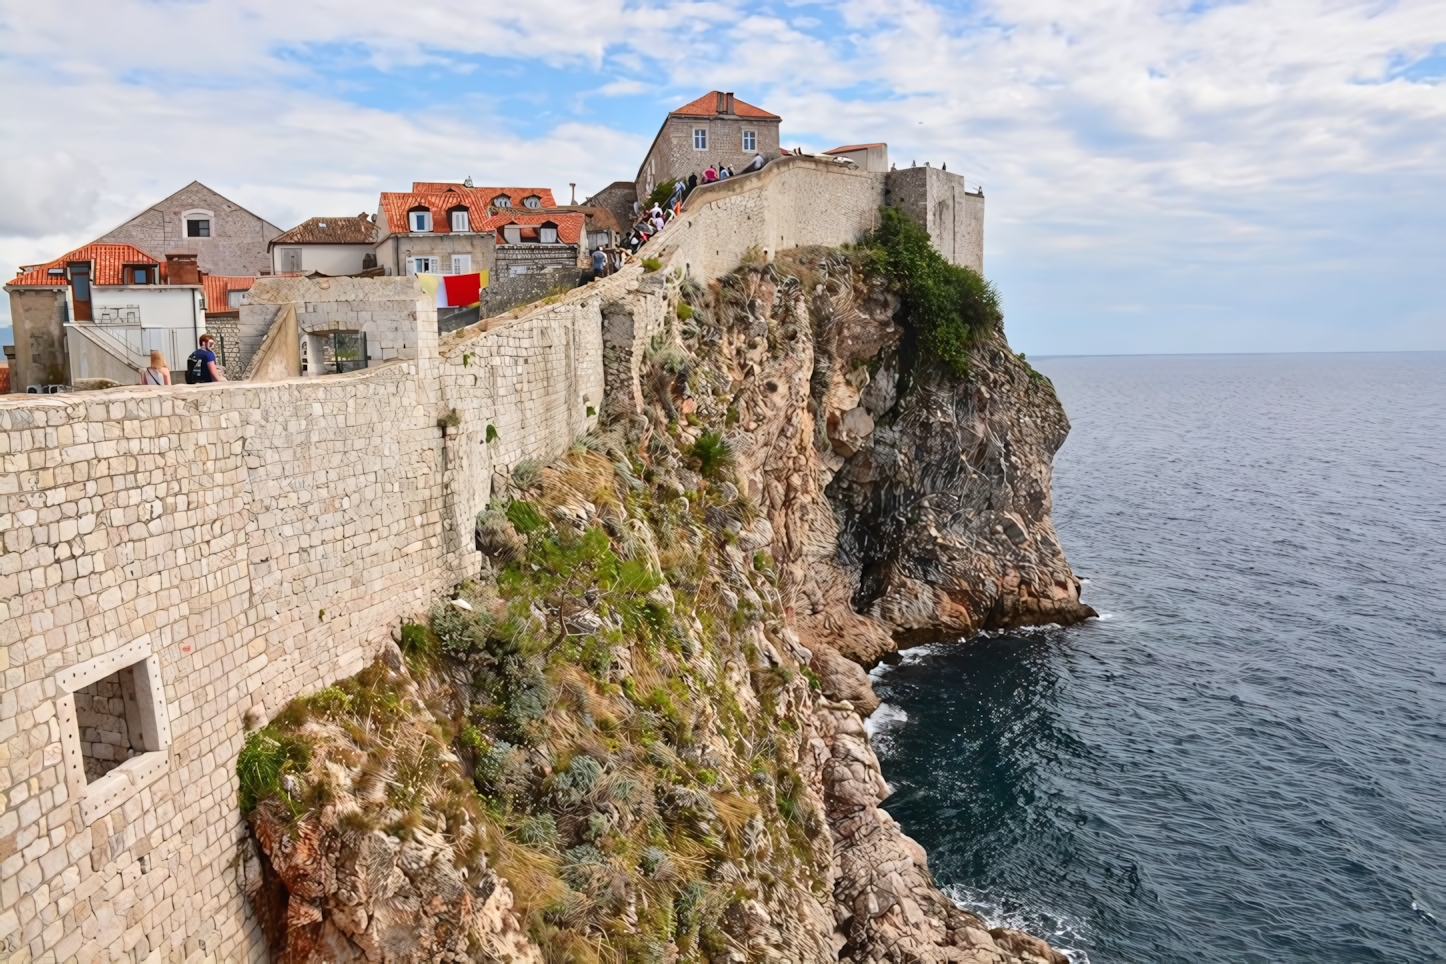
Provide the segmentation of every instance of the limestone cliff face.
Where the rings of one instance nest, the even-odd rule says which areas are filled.
[[[674,320],[629,336],[637,380],[608,400],[613,424],[548,468],[514,474],[506,495],[478,519],[477,542],[490,560],[481,576],[396,636],[402,645],[363,675],[294,705],[248,742],[256,805],[250,811],[257,849],[246,876],[278,957],[289,962],[475,960],[1067,964],[1043,942],[961,911],[934,885],[925,854],[880,807],[890,793],[862,725],[876,703],[863,668],[903,643],[1088,614],[1049,525],[1049,460],[1068,428],[1053,392],[995,334],[977,341],[968,380],[921,375],[887,288],[847,255],[823,252],[744,267],[706,288],[655,276],[608,312]]]

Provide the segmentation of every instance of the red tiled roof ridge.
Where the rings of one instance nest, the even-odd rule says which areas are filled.
[[[764,119],[782,119],[777,115],[747,103],[734,96],[732,114],[721,114],[717,109],[717,101],[721,91],[713,90],[669,113],[678,116],[734,116]]]
[[[88,261],[93,264],[91,284],[98,286],[110,286],[123,284],[122,268],[126,265],[160,265],[159,261],[131,245],[117,242],[92,242],[45,263],[32,266],[5,284],[21,286],[62,286],[69,283],[63,276],[50,276],[47,271],[54,267],[64,267],[67,263]]]
[[[830,155],[860,150],[877,147],[887,147],[886,141],[871,143],[848,145],[838,147],[822,152]]]

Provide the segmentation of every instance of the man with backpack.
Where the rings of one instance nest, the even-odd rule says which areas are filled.
[[[203,333],[198,340],[198,349],[188,357],[186,371],[186,384],[194,384],[226,381],[224,373],[218,368],[214,351],[214,338],[208,333]]]

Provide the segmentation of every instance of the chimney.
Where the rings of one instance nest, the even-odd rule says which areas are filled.
[[[734,92],[728,92],[724,95],[726,100],[726,108],[725,113],[732,115],[734,112]]]
[[[196,285],[201,283],[197,262],[195,254],[179,254],[173,253],[166,255],[167,283],[173,285]]]
[[[721,114],[726,113],[726,101],[727,95],[722,92],[715,92],[716,98],[715,113]]]

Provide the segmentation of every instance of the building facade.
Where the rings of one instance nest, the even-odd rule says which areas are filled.
[[[698,175],[700,180],[705,169],[711,165],[723,164],[736,171],[743,169],[760,153],[767,161],[779,157],[781,117],[737,99],[732,92],[712,91],[668,114],[639,170],[635,182],[636,198],[645,200],[657,185],[668,180]]]
[[[202,280],[194,258],[174,254],[164,264],[131,245],[91,243],[44,264],[26,267],[4,287],[10,298],[16,345],[16,367],[12,375],[12,392],[53,391],[85,380],[106,379],[129,384],[148,363],[150,350],[161,350],[171,366],[183,365],[205,323]]]
[[[272,274],[320,274],[330,276],[349,276],[377,266],[376,247],[380,237],[378,226],[369,215],[364,213],[354,216],[312,218],[279,235],[269,243]]]
[[[173,254],[193,255],[200,270],[206,273],[235,276],[268,274],[272,269],[268,243],[283,232],[279,228],[197,181],[184,187],[96,240],[100,243],[128,244],[161,262]]]

